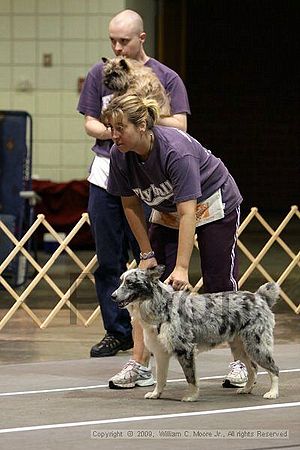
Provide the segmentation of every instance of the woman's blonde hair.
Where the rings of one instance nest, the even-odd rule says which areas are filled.
[[[108,105],[101,115],[101,121],[107,125],[111,123],[123,123],[124,114],[127,118],[127,119],[136,126],[140,126],[144,122],[146,122],[146,128],[150,129],[154,126],[158,119],[160,114],[159,107],[157,101],[149,97],[143,98],[136,95],[125,95],[115,97]]]

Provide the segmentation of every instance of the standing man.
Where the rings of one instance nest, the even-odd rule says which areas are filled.
[[[96,139],[95,143],[92,149],[95,154],[88,179],[90,183],[90,190],[88,210],[91,223],[91,227],[96,245],[96,251],[99,265],[95,272],[96,289],[106,333],[103,339],[92,347],[90,353],[91,357],[99,357],[112,356],[121,350],[127,350],[133,347],[132,331],[129,314],[126,310],[120,310],[111,299],[111,293],[118,287],[120,275],[126,270],[126,264],[128,260],[128,242],[135,258],[139,263],[140,256],[138,246],[128,226],[123,210],[120,198],[107,193],[107,185],[110,161],[111,133],[99,119],[102,110],[111,99],[112,92],[103,85],[103,63],[97,63],[88,72],[78,104],[78,111],[85,116],[85,132]],[[180,77],[172,70],[146,54],[144,48],[144,44],[146,37],[143,27],[143,21],[139,14],[131,10],[125,10],[113,17],[109,25],[109,36],[113,50],[116,56],[120,55],[134,59],[152,68],[169,94],[171,106],[171,116],[162,118],[158,121],[159,125],[175,127],[185,131],[187,127],[187,115],[190,111],[186,90]],[[138,386],[139,380],[142,385],[150,385],[154,383],[151,371],[147,368],[149,355],[142,347],[134,349],[133,356],[138,368],[135,381]],[[135,333],[142,334],[142,329],[138,328]]]

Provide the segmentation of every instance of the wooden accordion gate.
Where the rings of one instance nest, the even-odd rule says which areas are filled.
[[[84,213],[76,225],[64,239],[58,234],[46,220],[44,215],[38,215],[36,220],[22,238],[18,241],[5,224],[0,219],[0,230],[13,244],[14,248],[0,265],[0,283],[15,302],[0,321],[0,330],[5,326],[20,307],[29,315],[36,325],[42,329],[47,327],[64,306],[68,307],[85,326],[90,325],[100,313],[99,305],[86,320],[70,300],[71,295],[78,289],[83,280],[87,278],[94,283],[92,272],[98,262],[95,254],[86,266],[70,247],[69,243],[85,223],[89,222],[88,214]],[[259,271],[261,276],[267,281],[275,281],[281,286],[293,270],[300,270],[300,250],[296,255],[280,236],[293,217],[300,219],[300,213],[297,206],[292,206],[289,212],[278,227],[274,230],[261,215],[257,208],[253,207],[240,226],[238,232],[238,247],[250,264],[238,280],[240,288],[255,270]],[[59,244],[57,248],[43,267],[35,260],[30,252],[26,249],[25,245],[41,225],[45,228]],[[27,299],[42,279],[47,282],[59,299],[43,322],[26,303]],[[32,280],[28,283],[20,295],[3,276],[4,271],[16,256],[20,253],[34,269],[36,274]],[[48,273],[49,269],[56,263],[63,251],[73,260],[79,270],[79,274],[66,291],[62,291]],[[250,250],[241,242],[241,236],[247,227],[253,220],[257,220],[270,237],[255,257]],[[277,280],[273,280],[267,269],[263,267],[262,260],[270,250],[274,243],[277,243],[290,259],[289,263],[282,272]],[[300,305],[295,300],[291,299],[281,287],[280,296],[296,314],[300,314]],[[202,277],[195,285],[193,290],[198,291],[203,284]],[[134,268],[135,260],[129,265]],[[195,248],[197,244],[195,239]]]

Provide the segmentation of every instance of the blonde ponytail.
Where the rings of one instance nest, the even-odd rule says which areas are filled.
[[[145,121],[147,129],[150,129],[154,126],[158,119],[160,114],[160,110],[157,101],[152,98],[148,97],[143,98],[136,95],[123,95],[114,97],[101,114],[101,121],[107,124],[111,122],[122,122],[125,114],[128,120],[136,126],[138,126]]]
[[[153,125],[157,122],[160,115],[160,109],[158,103],[155,99],[148,97],[146,97],[141,99],[143,104],[147,108],[149,116],[151,117],[153,121]]]

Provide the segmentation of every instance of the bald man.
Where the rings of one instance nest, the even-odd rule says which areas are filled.
[[[139,248],[128,226],[123,210],[120,198],[110,195],[106,190],[109,171],[110,151],[112,144],[110,131],[99,120],[103,108],[111,100],[112,92],[103,85],[103,63],[97,62],[88,73],[80,97],[77,110],[85,116],[85,132],[96,139],[92,149],[95,154],[88,179],[90,183],[90,190],[88,210],[91,223],[91,227],[96,245],[96,251],[99,265],[94,274],[95,278],[96,290],[106,334],[101,341],[93,346],[90,353],[91,357],[103,357],[112,356],[123,350],[131,349],[134,341],[133,357],[118,374],[109,381],[110,388],[130,388],[136,386],[148,386],[154,383],[151,371],[148,367],[149,353],[144,349],[142,330],[139,324],[134,324],[133,339],[130,318],[126,310],[120,310],[111,299],[111,293],[118,287],[120,275],[125,271],[128,260],[128,251],[129,245],[136,260],[139,264],[140,256]],[[187,115],[190,111],[186,89],[178,74],[153,58],[149,57],[144,50],[144,44],[146,37],[141,16],[134,11],[126,9],[122,11],[113,17],[109,24],[109,37],[113,51],[116,56],[122,55],[137,60],[153,70],[169,94],[171,107],[171,116],[160,119],[159,125],[176,127],[186,132],[187,125]]]

